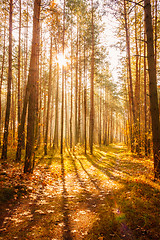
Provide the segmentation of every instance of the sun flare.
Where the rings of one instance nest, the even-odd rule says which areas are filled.
[[[60,67],[61,65],[61,67],[66,65],[66,59],[64,54],[61,53],[57,55],[57,61],[59,65]]]

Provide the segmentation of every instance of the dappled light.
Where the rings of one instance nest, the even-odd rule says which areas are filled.
[[[83,155],[83,148],[80,147],[75,151],[66,150],[63,157],[57,152],[51,162],[45,163],[44,158],[36,158],[36,163],[38,163],[32,176],[24,176],[20,184],[21,188],[25,188],[25,193],[21,193],[21,200],[18,205],[10,204],[2,214],[3,222],[1,226],[1,235],[3,239],[12,239],[16,238],[21,239],[44,239],[90,239],[97,240],[100,236],[103,239],[136,239],[140,236],[144,239],[158,239],[159,230],[159,207],[160,185],[153,181],[153,164],[151,160],[147,159],[146,160],[135,158],[127,152],[125,147],[113,145],[107,147],[99,147],[94,149],[95,155]],[[11,181],[10,177],[10,170],[13,174],[13,170],[10,165],[8,171],[6,168],[6,179],[5,183],[7,188],[7,181]],[[23,175],[15,169],[15,179]],[[15,191],[15,197],[19,193]],[[152,227],[150,227],[150,221],[152,221]],[[18,183],[14,182],[15,188]]]

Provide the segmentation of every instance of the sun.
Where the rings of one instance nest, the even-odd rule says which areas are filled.
[[[61,67],[66,65],[66,59],[64,54],[60,53],[57,55],[57,61],[59,65],[60,67],[61,65]]]

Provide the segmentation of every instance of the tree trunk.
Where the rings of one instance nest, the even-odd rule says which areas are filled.
[[[157,91],[156,74],[156,68],[154,51],[153,36],[152,18],[151,13],[151,7],[150,0],[144,0],[145,21],[146,32],[147,38],[147,57],[148,61],[149,81],[149,88],[150,104],[150,108],[152,123],[152,130],[153,144],[154,164],[154,168],[155,178],[160,178],[160,125],[159,118],[158,97]]]
[[[20,84],[21,68],[20,62],[21,60],[21,0],[19,0],[19,15],[20,13],[19,18],[19,39],[18,54],[18,125],[20,125],[20,121],[21,107],[21,103]]]
[[[147,149],[147,83],[146,79],[147,81],[146,70],[146,32],[144,27],[144,123],[145,121],[144,126],[144,142],[145,156],[149,155],[148,154]]]
[[[70,122],[70,149],[72,149],[73,134],[72,129],[73,115],[72,110],[73,112],[73,31],[72,27],[73,29],[72,18],[72,11],[71,14],[71,107]]]
[[[7,98],[5,120],[4,134],[3,141],[2,156],[0,157],[4,160],[8,159],[7,158],[7,151],[8,139],[9,121],[10,116],[11,98],[11,92],[12,74],[12,24],[13,6],[13,0],[10,0],[9,6],[10,4],[9,17],[9,58],[8,75],[7,93]]]
[[[125,23],[126,39],[126,45],[128,65],[129,81],[129,102],[131,109],[133,117],[134,128],[135,126],[136,128],[136,120],[135,105],[133,95],[132,77],[131,64],[130,47],[130,41],[129,32],[127,16],[126,1],[127,0],[124,0],[124,13]],[[134,135],[132,131],[131,142],[131,151],[133,151],[133,145],[135,134]],[[132,116],[129,117],[132,118]]]
[[[77,34],[76,49],[76,72],[75,87],[75,145],[77,144],[78,140],[78,132],[77,127],[78,129],[77,118],[77,109],[78,103],[77,105],[78,101],[77,102],[78,98],[78,48],[79,50],[78,41],[78,37],[79,39],[78,34],[79,36],[78,29],[78,15],[77,18]]]
[[[61,116],[61,148],[60,153],[63,154],[63,150],[64,146],[63,144],[64,128],[64,89],[65,73],[65,69],[63,64],[62,69],[62,101]],[[63,17],[63,36],[62,43],[63,55],[64,57],[65,41],[65,0],[64,1]]]
[[[51,93],[51,87],[52,71],[52,51],[53,45],[52,41],[52,37],[51,35],[50,55],[49,73],[48,89],[48,100],[47,109],[46,124],[45,138],[44,143],[44,154],[47,155],[47,151],[48,137],[48,133],[49,119],[50,109]]]
[[[81,140],[81,97],[82,93],[81,88],[82,81],[81,80],[82,75],[81,68],[81,41],[79,36],[79,58],[78,62],[79,60],[79,82],[78,86],[79,84],[78,91],[78,119],[77,134],[77,141],[80,142]],[[79,35],[80,37],[81,35],[81,27],[79,27]]]
[[[38,78],[38,65],[37,67],[39,52],[38,54],[39,48],[39,31],[40,23],[39,25],[40,17],[40,10],[41,0],[35,0],[34,5],[33,29],[32,49],[29,73],[30,81],[30,89],[28,111],[28,117],[27,136],[26,151],[24,168],[24,172],[27,173],[31,173],[33,170],[33,164],[32,160],[34,157],[34,151],[35,135],[35,126],[36,110],[37,90],[37,82],[36,82]]]
[[[55,107],[55,128],[54,135],[53,148],[57,147],[58,149],[58,135],[59,123],[58,125],[59,121],[59,113],[58,115],[59,111],[58,107],[59,97],[59,65],[57,61],[57,69],[56,67],[57,75],[57,81],[56,92]]]
[[[86,75],[86,53],[85,38],[84,41],[84,134],[85,150],[85,155],[87,151],[87,88],[86,84],[87,86]]]
[[[136,51],[136,75],[135,92],[135,109],[136,125],[134,126],[135,128],[135,133],[136,149],[135,147],[136,153],[140,154],[140,148],[139,143],[140,143],[139,126],[139,122],[140,118],[139,120],[140,108],[140,87],[139,76],[140,78],[139,73],[139,57],[140,59],[139,54],[138,48],[137,25],[137,11],[136,2],[135,5],[135,35]]]
[[[4,30],[4,34],[3,49],[3,53],[2,62],[1,73],[0,88],[0,147],[1,145],[2,129],[2,95],[1,97],[2,91],[2,85],[3,81],[4,69],[5,62],[6,46],[6,13],[5,15]]]
[[[92,14],[91,12],[92,16],[91,30],[92,34],[92,47],[91,64],[91,82],[90,99],[90,153],[93,154],[93,148],[94,132],[94,13],[93,0],[91,0]]]

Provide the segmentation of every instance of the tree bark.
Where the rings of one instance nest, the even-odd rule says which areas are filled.
[[[144,140],[145,156],[149,155],[148,154],[147,147],[147,82],[146,67],[146,35],[145,26],[144,29],[144,123],[145,121],[144,128]]]
[[[87,88],[86,73],[86,53],[85,38],[84,40],[84,134],[85,150],[85,155],[87,151]]]
[[[149,80],[149,88],[150,104],[150,108],[152,123],[152,130],[153,144],[154,164],[154,168],[155,178],[160,178],[160,123],[159,118],[158,97],[157,91],[156,74],[156,68],[154,51],[153,36],[152,16],[151,15],[151,7],[150,0],[144,0],[145,21],[146,32],[147,38],[147,58],[148,62]]]
[[[73,112],[73,31],[72,16],[72,11],[71,13],[71,107],[70,122],[70,149],[72,149],[73,141],[73,133],[72,129],[73,115],[72,110]]]
[[[91,64],[91,82],[90,99],[90,153],[93,154],[93,148],[94,132],[94,11],[93,0],[91,0],[91,5],[92,9],[91,16],[92,14],[91,24],[92,40],[92,47]]]
[[[19,0],[19,15],[20,13],[19,18],[19,39],[18,54],[18,125],[20,125],[20,121],[21,107],[21,102],[20,85],[21,69],[20,60],[21,62],[21,0]]]
[[[63,144],[64,128],[64,89],[65,73],[65,69],[63,64],[62,69],[62,100],[61,115],[61,146],[60,153],[63,154],[63,150],[64,146]],[[63,55],[64,57],[65,43],[65,0],[64,1],[63,16],[63,36],[62,43]]]
[[[77,117],[78,113],[77,115],[78,100],[78,48],[79,50],[78,41],[79,36],[78,25],[78,15],[77,18],[77,33],[76,48],[76,72],[75,87],[75,145],[77,144],[78,140],[78,126],[77,122],[78,116]]]
[[[34,5],[33,29],[32,48],[30,66],[29,72],[30,82],[29,100],[28,111],[28,117],[27,136],[26,151],[24,168],[24,172],[27,173],[31,173],[33,170],[33,164],[32,160],[34,157],[34,152],[35,134],[35,130],[36,110],[37,90],[37,82],[36,82],[38,78],[38,65],[37,67],[39,52],[38,54],[39,48],[39,31],[40,23],[39,25],[40,17],[40,10],[41,0],[35,0]]]
[[[126,45],[128,65],[129,81],[128,80],[129,86],[129,102],[131,109],[133,117],[134,128],[135,126],[136,128],[136,121],[135,104],[133,94],[132,77],[131,64],[130,47],[130,42],[129,31],[128,24],[127,13],[126,4],[126,0],[124,0],[124,13],[125,23],[126,39]],[[132,131],[131,146],[131,151],[133,151],[133,145],[135,134],[134,135]],[[129,117],[132,118],[132,116]]]
[[[3,141],[2,156],[0,157],[4,160],[8,159],[7,158],[7,150],[8,140],[9,120],[10,116],[11,100],[11,92],[12,74],[12,24],[13,6],[13,0],[10,0],[9,7],[10,5],[9,16],[9,58],[8,75],[7,92],[7,98],[5,120],[4,134]]]
[[[2,62],[1,73],[0,88],[0,147],[1,145],[2,129],[2,95],[1,97],[2,91],[2,85],[3,81],[4,69],[5,62],[6,46],[6,13],[5,15],[4,30],[4,34],[3,49],[3,53]]]
[[[49,74],[48,89],[48,100],[47,109],[46,124],[45,140],[44,143],[44,154],[47,155],[47,149],[48,139],[48,135],[49,119],[50,110],[51,94],[51,87],[52,71],[52,51],[53,45],[52,41],[52,37],[51,35],[50,51],[50,59],[49,70]]]

